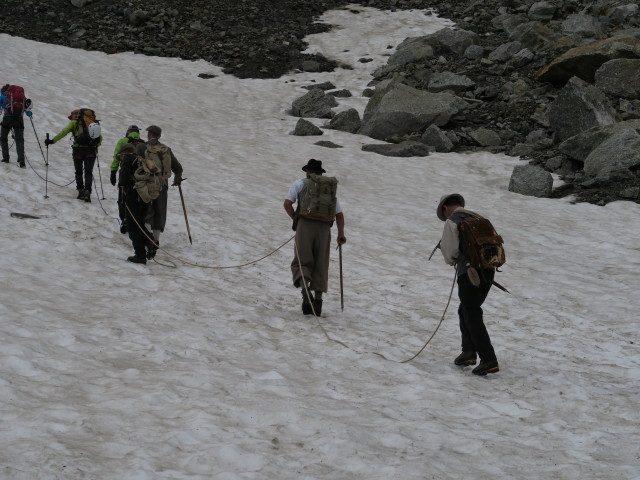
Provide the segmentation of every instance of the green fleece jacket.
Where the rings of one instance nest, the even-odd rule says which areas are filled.
[[[118,170],[120,165],[120,161],[117,156],[123,144],[128,143],[130,139],[140,140],[140,136],[138,132],[133,131],[127,136],[119,139],[116,144],[113,155],[113,160],[110,166],[110,170],[114,171]]]
[[[70,133],[74,133],[74,142],[72,147],[89,147],[89,145],[82,145],[78,144],[75,140],[75,132],[77,129],[77,120],[72,120],[53,138],[53,142],[56,143],[61,139],[65,137]],[[97,145],[91,147],[97,148],[101,145],[102,137],[100,137],[98,141]]]

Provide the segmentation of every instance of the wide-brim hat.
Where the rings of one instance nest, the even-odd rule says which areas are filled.
[[[315,172],[319,172],[326,173],[326,172],[322,167],[322,161],[321,161],[314,159],[310,159],[306,165],[302,167],[302,170],[306,172],[306,171],[310,170]]]
[[[160,127],[155,125],[152,125],[148,127],[145,130],[152,134],[158,137],[162,136],[161,135],[161,131],[162,131]]]
[[[442,196],[437,207],[437,214],[438,218],[442,221],[446,221],[446,217],[444,215],[443,209],[444,205],[447,201],[455,198],[459,205],[463,207],[465,206],[465,201],[462,195],[455,193],[452,194],[447,194]]]

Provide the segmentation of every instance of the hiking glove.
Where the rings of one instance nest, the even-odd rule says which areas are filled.
[[[182,180],[182,178],[178,176],[177,175],[174,179],[173,186],[179,186],[181,184]]]
[[[112,185],[115,186],[116,184],[117,179],[116,178],[117,171],[113,170],[111,171],[110,180]]]
[[[30,110],[26,110],[28,111],[25,111],[25,114],[28,116],[26,117],[30,117],[32,116],[32,112]]]
[[[46,147],[47,146],[51,145],[55,143],[54,140],[50,139],[45,139],[44,143],[45,143]]]

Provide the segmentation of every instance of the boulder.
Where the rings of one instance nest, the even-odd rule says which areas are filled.
[[[487,58],[493,62],[497,62],[502,63],[506,62],[512,58],[516,54],[523,49],[522,42],[514,41],[499,46],[489,54]]]
[[[633,129],[640,133],[640,120],[631,120],[623,122],[618,122],[609,126],[603,127],[595,127],[580,133],[563,141],[558,147],[560,152],[575,160],[583,162],[592,151],[605,140],[619,131],[626,129]]]
[[[400,83],[396,83],[392,80],[388,82],[381,82],[374,95],[368,103],[363,116],[363,123],[359,133],[378,139],[384,140],[393,135],[402,135],[422,131],[430,125],[443,126],[449,121],[451,117],[465,109],[468,104],[462,99],[449,93],[435,93],[419,90]]]
[[[553,178],[550,173],[534,165],[519,165],[514,168],[509,184],[508,190],[522,195],[546,198],[550,197],[553,189]]]
[[[421,157],[428,156],[432,149],[427,145],[418,141],[406,141],[396,144],[366,144],[361,147],[363,151],[376,153],[382,155],[392,157]]]
[[[627,128],[616,132],[596,147],[587,157],[584,161],[584,173],[588,176],[596,176],[602,171],[609,170],[612,168],[630,168],[640,166],[640,134],[635,130],[631,128]]]
[[[468,76],[455,74],[451,72],[446,71],[444,72],[436,72],[431,77],[428,84],[427,89],[432,92],[451,91],[455,93],[459,93],[474,88],[476,84]]]
[[[312,88],[309,92],[293,101],[292,106],[292,112],[294,116],[313,118],[331,118],[333,115],[332,108],[338,105],[334,97],[330,95],[326,95],[324,91],[318,88]]]
[[[537,21],[518,24],[509,35],[509,41],[519,41],[523,46],[535,51],[539,51],[547,49],[554,45],[558,38],[558,36],[555,32],[538,21]]]
[[[298,136],[309,136],[322,135],[323,131],[312,123],[307,120],[300,118],[298,121],[292,134]]]
[[[613,59],[626,58],[640,58],[640,39],[629,35],[621,35],[601,40],[597,40],[587,45],[576,47],[567,51],[539,70],[536,74],[537,80],[560,86],[565,84],[570,78],[576,76],[588,82],[593,82],[596,71],[605,63]]]
[[[589,129],[595,127],[602,127],[616,122],[615,113],[607,98],[600,90],[577,77],[573,77],[562,89],[555,100],[551,104],[547,115],[550,127],[554,130],[556,141],[562,141]]]
[[[607,95],[632,99],[640,99],[640,59],[615,59],[604,63],[595,73],[595,86],[599,88]]]
[[[566,35],[577,35],[586,38],[596,38],[602,36],[602,30],[597,19],[590,15],[582,14],[569,14],[562,24],[562,32]]]
[[[434,148],[436,152],[451,152],[454,146],[453,142],[451,140],[441,129],[434,125],[430,125],[424,132],[422,136],[420,141],[425,144]]]
[[[528,18],[534,21],[547,22],[553,19],[556,11],[557,10],[556,6],[546,1],[540,1],[532,4],[529,8],[527,14]]]
[[[328,124],[328,128],[351,133],[357,133],[361,126],[361,120],[358,112],[354,107],[339,113],[334,116]]]
[[[484,127],[477,128],[479,129],[474,130],[469,133],[470,137],[475,141],[481,146],[496,146],[502,144],[499,134],[494,131]]]

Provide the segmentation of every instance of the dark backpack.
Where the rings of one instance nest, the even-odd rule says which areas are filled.
[[[337,201],[336,196],[338,181],[335,177],[326,177],[321,175],[311,174],[306,181],[305,190],[303,193],[300,206],[299,215],[306,218],[327,222],[334,222],[336,213]]]
[[[82,146],[96,146],[99,144],[101,136],[101,130],[99,120],[96,119],[95,111],[85,108],[77,110],[77,115],[75,119],[77,120],[77,128],[74,135],[76,143]],[[74,116],[75,111],[71,114]]]
[[[23,87],[15,85],[10,85],[7,89],[5,93],[6,102],[5,113],[8,115],[15,115],[17,116],[22,114],[26,106],[25,104],[26,100]]]
[[[471,266],[478,270],[494,268],[498,268],[506,262],[506,257],[502,237],[498,234],[489,220],[469,211],[463,210],[470,215],[462,220],[458,226],[460,234],[460,240],[462,248],[467,255]]]

